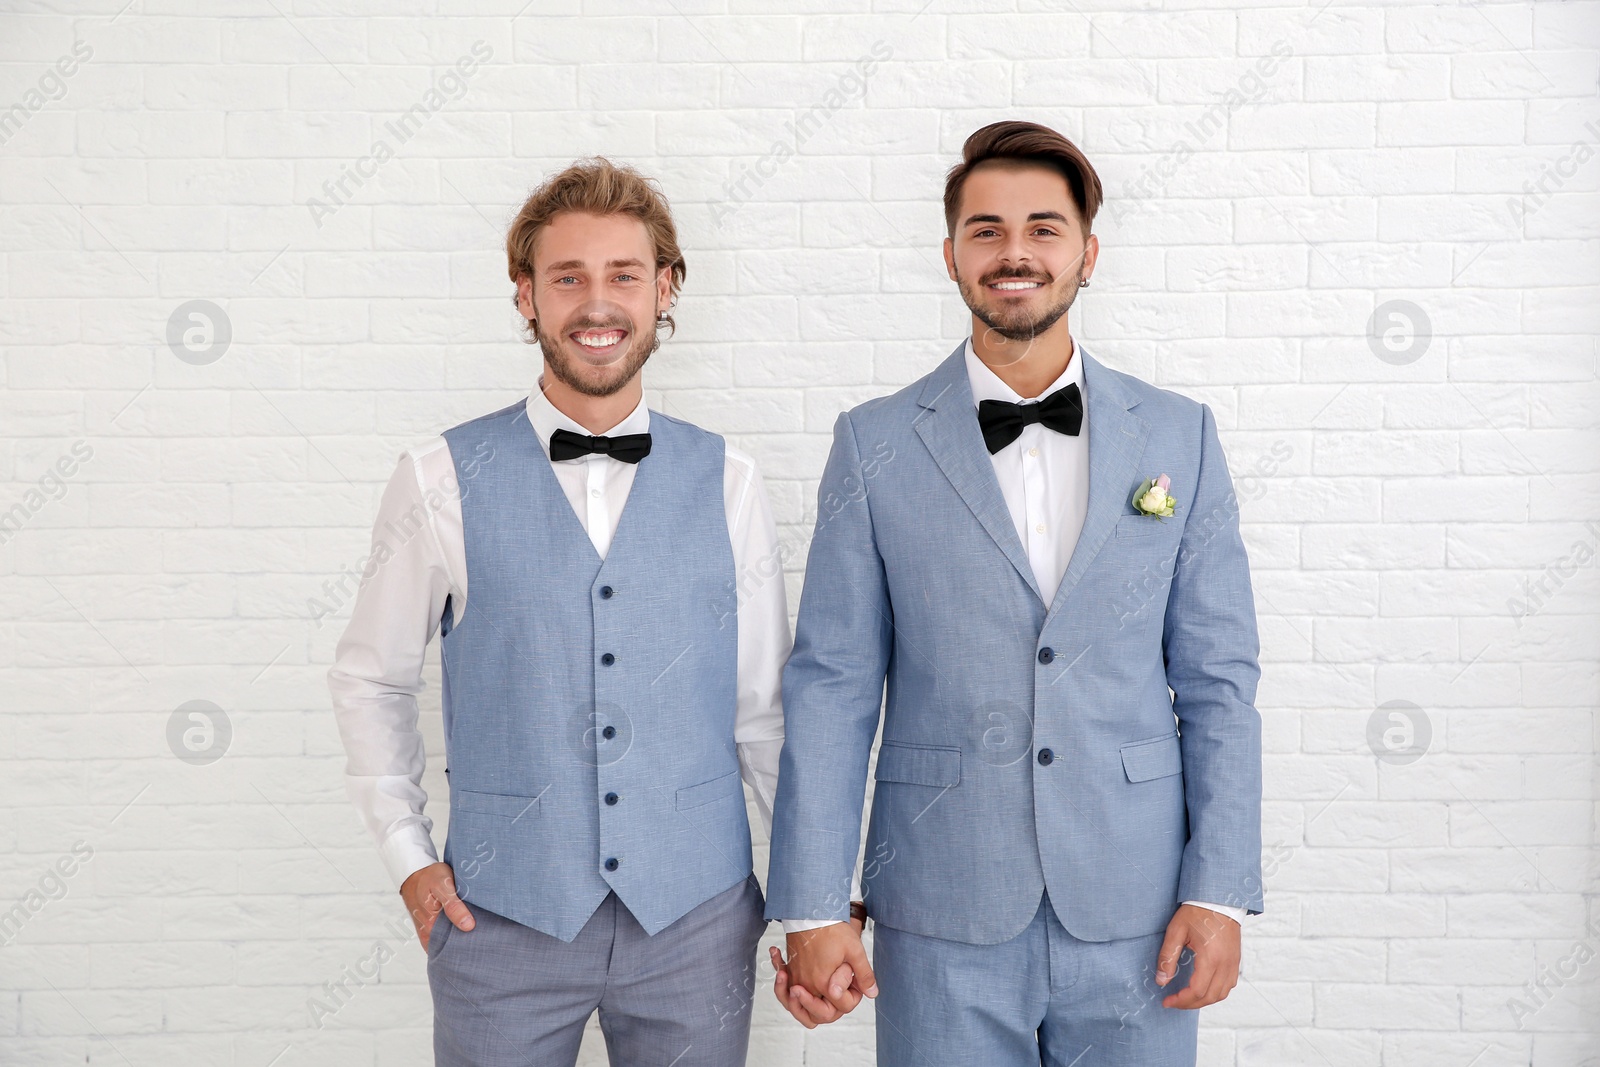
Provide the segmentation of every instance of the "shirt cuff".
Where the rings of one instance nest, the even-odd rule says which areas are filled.
[[[429,831],[418,823],[410,823],[399,828],[380,844],[379,849],[381,859],[397,889],[401,887],[407,878],[418,870],[438,862],[436,850]]]
[[[1245,908],[1217,904],[1213,904],[1200,901],[1184,901],[1183,904],[1196,906],[1213,911],[1231,918],[1236,922],[1242,924],[1248,913]]]
[[[797,933],[846,922],[850,920],[819,920],[783,919],[782,924],[785,934]],[[850,901],[856,901],[863,900],[860,877],[860,870],[852,874]]]
[[[834,925],[838,925],[849,920],[798,920],[784,919],[781,924],[786,935],[797,933]]]

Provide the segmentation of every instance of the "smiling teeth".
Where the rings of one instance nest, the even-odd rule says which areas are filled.
[[[624,335],[621,331],[613,331],[591,336],[578,335],[576,339],[581,344],[587,347],[607,347],[620,341]]]
[[[1016,282],[1005,282],[995,283],[994,288],[1005,290],[1015,290],[1028,289],[1040,287],[1041,283],[1028,281],[1020,281]]]

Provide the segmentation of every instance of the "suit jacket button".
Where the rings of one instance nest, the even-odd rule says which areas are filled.
[[[1047,766],[1053,762],[1054,756],[1053,752],[1048,747],[1040,750],[1037,757],[1039,764]]]
[[[607,652],[600,657],[602,664],[603,664],[608,666],[614,664],[615,660],[614,654]]]
[[[609,599],[614,595],[614,590],[612,586],[607,585],[602,587],[599,592],[602,598]]]
[[[614,871],[618,869],[619,865],[619,861],[615,857],[604,860],[604,866],[607,871]]]
[[[608,740],[614,738],[616,731],[615,727],[608,725],[602,729],[601,733],[602,737]]]
[[[1039,650],[1037,658],[1041,664],[1049,664],[1054,659],[1054,650],[1048,647]]]
[[[604,801],[608,806],[617,804],[619,797],[615,792],[609,792],[604,796]]]

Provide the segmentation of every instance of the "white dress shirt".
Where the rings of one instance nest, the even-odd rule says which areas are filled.
[[[1085,393],[1085,415],[1077,436],[1060,433],[1035,422],[1025,427],[1017,439],[990,457],[1002,492],[1046,604],[1051,603],[1078,542],[1088,507],[1089,470],[1087,397]],[[1085,389],[1078,344],[1064,372],[1036,398],[1022,398],[977,356],[969,336],[964,354],[974,403],[988,399],[1030,404],[1072,384]],[[1243,908],[1193,901],[1185,901],[1226,915],[1242,923],[1248,912]]]
[[[345,783],[397,888],[412,873],[437,861],[421,780],[426,762],[415,697],[421,690],[425,648],[437,630],[448,598],[455,623],[463,618],[468,592],[459,486],[447,443],[441,438],[404,454],[383,495],[374,529],[373,549],[383,545],[389,555],[365,574],[328,678],[335,711],[347,755]],[[792,645],[775,526],[765,489],[752,457],[729,444],[725,451],[724,503],[736,574],[741,576],[737,609],[737,701],[735,737],[742,778],[751,788],[768,835],[783,737],[781,675]],[[605,558],[638,467],[601,453],[551,463],[557,480],[600,556]],[[591,432],[560,411],[544,396],[542,374],[526,405],[528,419],[546,456],[556,428],[587,435]],[[649,413],[643,399],[608,435],[648,432]],[[428,517],[420,530],[402,520],[420,513]]]

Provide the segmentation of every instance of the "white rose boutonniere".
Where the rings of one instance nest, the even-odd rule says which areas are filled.
[[[1133,494],[1132,505],[1139,513],[1162,519],[1173,516],[1177,501],[1169,493],[1170,481],[1166,474],[1162,474],[1153,479],[1147,479],[1140,484]]]

